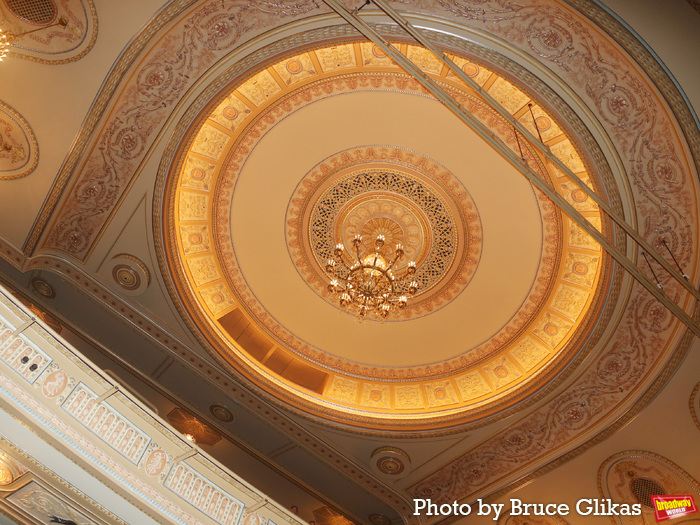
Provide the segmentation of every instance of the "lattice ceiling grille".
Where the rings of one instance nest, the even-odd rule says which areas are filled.
[[[56,17],[56,7],[52,0],[5,0],[5,2],[15,15],[32,23],[39,24],[45,24],[50,22]]]
[[[645,478],[638,477],[632,480],[631,486],[632,492],[636,500],[643,505],[649,508],[654,508],[651,499],[651,495],[665,495],[664,489],[655,481]]]

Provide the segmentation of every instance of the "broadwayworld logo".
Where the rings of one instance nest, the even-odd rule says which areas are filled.
[[[699,511],[698,510],[691,495],[678,495],[658,496],[652,495],[651,497],[655,512],[655,518],[657,523],[668,520],[688,515]]]

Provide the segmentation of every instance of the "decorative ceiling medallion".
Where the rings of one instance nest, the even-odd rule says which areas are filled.
[[[352,238],[361,234],[367,251],[374,252],[373,240],[379,235],[384,235],[386,245],[391,252],[398,243],[403,245],[406,254],[394,269],[395,275],[402,275],[409,260],[417,263],[415,279],[419,284],[419,290],[406,307],[386,319],[390,321],[413,319],[432,312],[449,303],[467,286],[477,267],[481,255],[482,229],[476,206],[464,186],[448,171],[433,160],[402,148],[383,146],[366,146],[336,154],[322,162],[300,181],[290,201],[285,222],[288,248],[292,259],[300,275],[314,291],[337,307],[336,296],[328,292],[327,283],[328,278],[323,268],[338,242],[352,247]],[[332,171],[319,169],[321,165],[335,167]]]
[[[114,284],[119,287],[118,290],[126,295],[135,296],[142,294],[146,289],[150,283],[150,272],[145,264],[140,259],[128,254],[118,254],[110,261],[109,266],[111,269],[111,276]]]
[[[391,519],[388,517],[384,515],[378,514],[370,514],[368,517],[370,521],[373,525],[391,525]]]
[[[41,295],[47,298],[51,298],[55,297],[55,291],[51,285],[43,279],[39,278],[32,278],[31,283],[32,287]]]
[[[226,423],[234,421],[234,416],[232,412],[226,407],[220,404],[212,404],[209,408],[211,414],[215,417],[221,421]]]
[[[651,496],[658,495],[700,494],[700,485],[697,480],[676,464],[664,457],[651,452],[634,450],[621,452],[610,457],[603,462],[598,471],[598,484],[600,495],[605,498],[610,498],[614,503],[632,505],[640,502],[642,513],[638,519],[640,523],[655,523],[655,511]],[[619,517],[616,522],[625,523]]]
[[[379,474],[399,479],[410,472],[411,460],[408,454],[404,451],[395,447],[381,447],[374,450],[371,455],[370,463],[373,470]]]
[[[78,60],[91,50],[96,40],[98,23],[96,10],[92,0],[63,0],[57,3],[53,0],[0,0],[0,17],[3,21],[3,29],[12,33],[15,37],[9,56],[46,64],[63,64]]]

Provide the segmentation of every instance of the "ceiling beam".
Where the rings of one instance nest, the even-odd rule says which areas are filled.
[[[528,166],[526,159],[519,156],[497,136],[470,113],[431,78],[363,20],[359,16],[359,9],[352,11],[337,0],[322,0],[332,9],[362,34],[380,48],[439,101],[444,105],[496,150],[514,166],[536,187],[597,242],[633,277],[642,285],[675,316],[689,328],[696,336],[700,336],[700,325],[677,304],[664,293],[661,285],[656,285],[643,275],[634,262],[624,254],[551,186]],[[697,290],[672,268],[671,275],[696,297],[700,297]],[[517,133],[518,125],[527,133],[522,139],[532,135],[511,116],[509,120],[514,126],[514,132],[519,140]],[[498,103],[489,97],[499,113],[506,119],[505,112]],[[578,179],[584,192],[593,191]],[[645,242],[634,229],[627,225],[639,239]],[[641,246],[649,246],[650,253],[658,253],[647,244]],[[546,147],[549,157],[558,160],[550,152]],[[483,96],[484,91],[479,86],[478,93]],[[528,140],[535,146],[538,141]],[[403,25],[411,26],[404,19]],[[594,192],[596,199],[602,201]],[[669,266],[665,259],[660,258]],[[413,29],[414,34],[419,34]]]

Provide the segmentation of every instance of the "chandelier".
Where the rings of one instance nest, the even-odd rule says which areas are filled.
[[[397,278],[392,271],[395,265],[404,255],[403,245],[398,244],[393,254],[385,256],[385,237],[379,234],[374,241],[374,252],[364,249],[361,235],[356,235],[352,242],[355,254],[351,264],[347,263],[344,256],[345,247],[341,242],[334,247],[333,258],[328,260],[325,269],[331,279],[327,289],[336,296],[342,309],[355,311],[361,320],[369,316],[385,319],[393,310],[406,308],[408,296],[415,295],[420,284],[412,278],[416,272],[416,265],[414,261],[409,262],[403,275]]]
[[[0,61],[2,61],[5,57],[9,51],[11,47],[15,37],[12,33],[6,32],[0,29]]]

